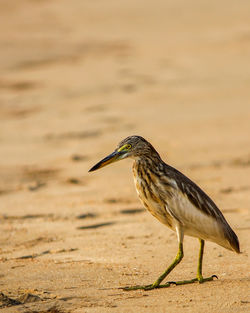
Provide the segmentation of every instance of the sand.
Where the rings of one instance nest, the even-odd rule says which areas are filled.
[[[1,219],[0,238],[1,265],[0,270],[0,298],[1,312],[75,312],[161,313],[167,312],[250,312],[249,247],[250,213],[250,61],[250,3],[246,1],[143,1],[21,0],[17,1],[1,0],[0,7],[0,147],[0,215]],[[182,171],[201,186],[216,202],[240,239],[242,253],[238,255],[212,243],[205,243],[204,276],[218,275],[219,279],[209,283],[177,286],[159,290],[126,292],[118,288],[123,286],[152,283],[173,259],[177,251],[176,234],[155,219],[143,208],[136,195],[131,172],[132,160],[125,160],[96,172],[88,173],[88,169],[114,149],[120,140],[131,134],[142,135],[152,143],[165,161]],[[184,248],[185,256],[181,264],[169,275],[168,281],[195,278],[199,243],[196,238],[185,237]]]

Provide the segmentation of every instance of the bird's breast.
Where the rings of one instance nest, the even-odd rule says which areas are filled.
[[[141,177],[135,169],[134,171],[134,181],[137,193],[141,201],[147,210],[162,223],[166,225],[171,228],[172,228],[173,222],[172,218],[167,212],[165,208],[164,203],[162,203],[160,197],[155,189],[153,184],[152,184],[146,179]]]

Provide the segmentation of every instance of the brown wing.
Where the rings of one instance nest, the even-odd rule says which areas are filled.
[[[178,188],[199,211],[207,216],[209,216],[222,226],[224,235],[229,242],[233,249],[234,250],[239,253],[240,252],[239,243],[237,236],[231,228],[222,213],[216,205],[212,200],[205,192],[186,176],[174,168],[166,164],[165,165],[165,172],[166,176],[173,179],[176,183]]]

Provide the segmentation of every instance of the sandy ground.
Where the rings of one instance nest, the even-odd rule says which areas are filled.
[[[169,1],[113,0],[109,1],[55,0],[0,0],[0,146],[0,215],[1,219],[0,238],[1,263],[0,270],[0,296],[1,312],[75,312],[141,312],[250,312],[249,287],[250,173],[250,1]],[[199,184],[216,202],[240,239],[242,253],[238,255],[211,243],[205,244],[204,275],[218,274],[219,280],[200,285],[174,286],[163,290],[124,292],[117,287],[152,283],[172,260],[177,250],[176,236],[141,207],[134,188],[131,170],[132,161],[127,160],[93,173],[87,172],[90,167],[113,150],[120,140],[131,134],[139,134],[150,140],[166,161],[179,169]],[[199,242],[195,239],[185,237],[185,259],[170,275],[169,280],[195,278]]]

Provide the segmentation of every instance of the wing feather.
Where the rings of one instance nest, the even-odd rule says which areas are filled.
[[[172,183],[173,187],[176,182],[176,187],[175,196],[166,204],[166,208],[171,215],[180,223],[185,225],[191,231],[202,234],[202,231],[208,240],[214,241],[226,247],[234,250],[238,253],[240,251],[238,238],[227,222],[222,213],[210,197],[205,192],[186,176],[172,167],[166,164],[165,169],[165,173]],[[226,246],[218,241],[222,239],[223,236],[230,245]]]

